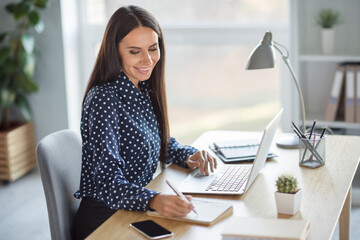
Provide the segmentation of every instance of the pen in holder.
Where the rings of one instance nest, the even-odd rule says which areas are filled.
[[[299,165],[302,166],[312,168],[316,168],[321,166],[325,164],[325,140],[326,140],[325,136],[318,134],[312,134],[312,136],[307,135],[306,137],[300,137],[299,154]]]

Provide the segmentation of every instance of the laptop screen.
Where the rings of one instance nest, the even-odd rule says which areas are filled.
[[[283,108],[281,108],[281,109],[277,114],[266,127],[264,130],[262,139],[261,140],[255,160],[254,160],[252,169],[246,186],[245,191],[250,187],[252,183],[263,167],[266,161],[267,155],[269,151],[275,135],[276,129],[278,128],[281,118],[283,110]]]

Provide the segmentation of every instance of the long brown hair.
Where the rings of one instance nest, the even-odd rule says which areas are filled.
[[[167,155],[167,149],[169,138],[169,128],[167,106],[165,80],[165,49],[163,35],[160,26],[152,14],[142,8],[137,6],[130,5],[119,8],[112,16],[108,22],[94,68],[90,77],[83,100],[83,105],[87,94],[92,87],[106,83],[115,81],[120,74],[122,65],[121,59],[118,52],[118,43],[131,31],[136,28],[141,26],[150,28],[157,32],[160,52],[160,58],[153,71],[149,79],[149,84],[152,91],[150,95],[155,113],[159,124],[161,142],[160,159],[162,167],[164,167]]]

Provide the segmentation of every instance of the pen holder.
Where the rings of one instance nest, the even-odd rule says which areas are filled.
[[[325,140],[326,140],[325,136],[321,137],[320,136],[319,134],[313,134],[309,140],[308,134],[306,139],[304,138],[300,138],[299,151],[299,165],[304,167],[315,168],[319,167],[325,164]]]

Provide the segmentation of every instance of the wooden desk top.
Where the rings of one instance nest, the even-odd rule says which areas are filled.
[[[310,220],[310,228],[308,239],[330,239],[337,223],[360,159],[360,137],[354,136],[326,136],[326,164],[320,168],[314,169],[299,167],[298,163],[299,157],[298,149],[292,150],[277,148],[274,143],[273,150],[280,156],[266,162],[264,168],[248,191],[243,196],[192,195],[196,197],[201,197],[222,199],[233,204],[234,208],[233,216],[304,219]],[[171,220],[152,217],[147,216],[145,212],[135,212],[119,210],[87,238],[90,239],[147,239],[129,227],[130,222],[152,219],[174,233],[174,239],[221,239],[221,231],[230,217],[223,220],[210,227]],[[303,192],[301,207],[300,211],[293,216],[277,214],[274,194],[276,190],[275,183],[277,176],[285,172],[293,173],[298,179]],[[180,183],[190,171],[175,165],[171,165],[151,182],[147,187],[161,192],[172,193],[165,183],[165,179],[169,179],[176,184]],[[224,131],[209,131],[200,136],[192,145],[200,149],[206,149],[211,152],[207,146],[214,139],[228,139],[253,135],[260,137],[261,133]],[[217,162],[222,165],[221,160]]]

